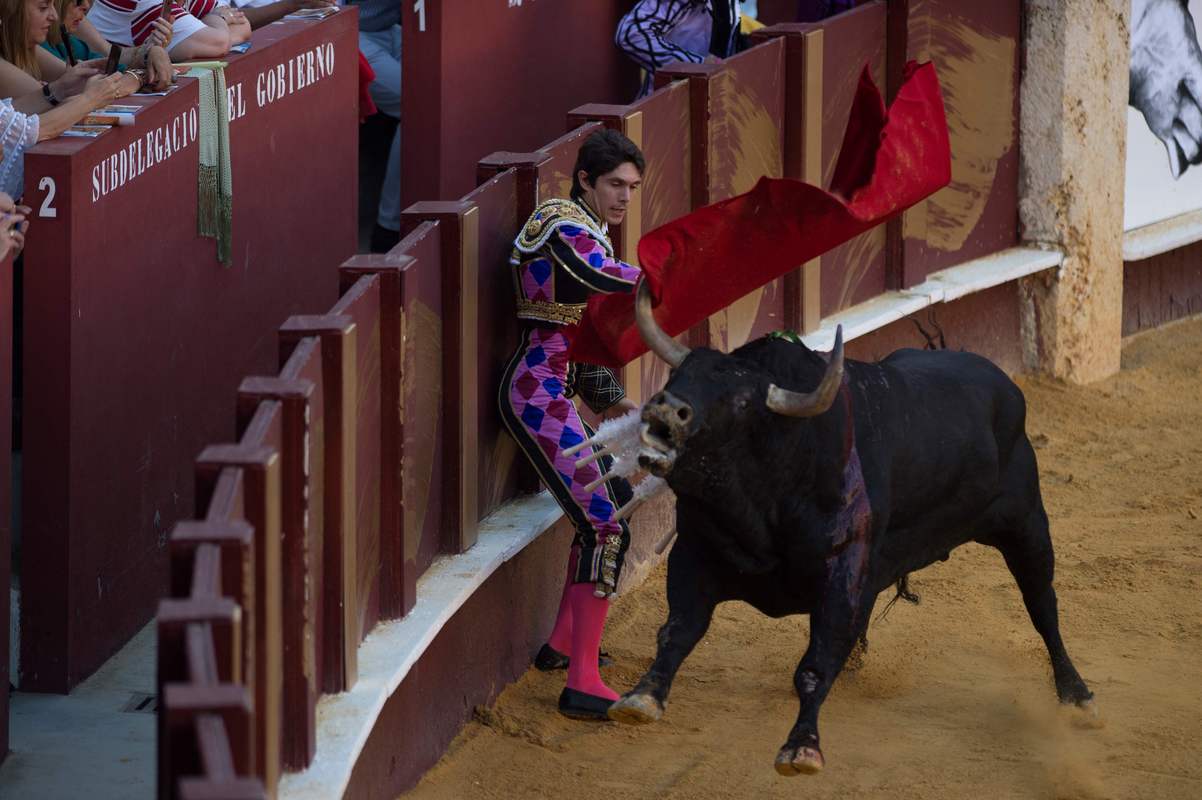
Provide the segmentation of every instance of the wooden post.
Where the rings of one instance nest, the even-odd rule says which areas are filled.
[[[321,557],[323,561],[322,613],[324,637],[322,658],[323,692],[336,693],[350,688],[357,678],[357,649],[361,636],[357,603],[356,471],[357,391],[356,326],[347,316],[328,315],[324,316],[293,316],[280,328],[281,354],[289,352],[304,338],[316,337],[320,340],[324,405],[324,532]]]
[[[819,187],[823,186],[822,163],[822,128],[824,36],[822,27],[811,24],[787,23],[764,28],[753,33],[753,41],[781,37],[786,38],[785,65],[786,104],[783,165],[785,177],[798,179]],[[821,324],[821,256],[804,263],[798,271],[785,276],[782,287],[785,294],[784,311],[786,326],[805,333],[815,331]]]
[[[598,122],[625,135],[641,150],[643,146],[643,112],[621,105],[587,104],[570,111],[568,117],[568,129],[573,130],[589,122]],[[638,243],[643,233],[643,192],[635,194],[622,224],[612,231],[612,238],[616,256],[623,261],[638,266]],[[627,394],[637,402],[643,401],[642,382],[642,365],[640,359],[626,365],[622,373],[622,381]]]
[[[315,706],[317,697],[314,637],[317,592],[311,584],[313,555],[308,527],[309,458],[310,399],[315,388],[309,380],[287,380],[271,377],[252,377],[244,380],[238,390],[237,406],[238,428],[242,432],[262,400],[273,400],[282,403],[282,446],[281,519],[283,544],[281,559],[283,594],[289,599],[282,612],[283,636],[283,732],[281,744],[282,763],[288,771],[306,769],[315,754]]]
[[[908,45],[909,0],[888,0],[886,23],[886,103],[893,103],[904,77]],[[887,221],[885,233],[885,290],[898,290],[906,288],[908,282],[905,271],[904,222],[904,212]]]
[[[401,618],[412,609],[416,601],[417,566],[414,559],[406,560],[405,554],[416,552],[421,531],[405,531],[403,521],[404,498],[403,463],[404,458],[403,373],[403,342],[404,274],[416,261],[409,256],[397,254],[356,255],[340,267],[340,285],[344,292],[365,275],[377,275],[380,283],[381,325],[381,389],[382,419],[381,440],[380,612],[383,619]]]
[[[655,88],[661,88],[676,80],[687,80],[689,88],[691,169],[690,174],[692,208],[696,209],[711,204],[709,134],[711,76],[723,69],[722,64],[687,64],[681,63],[660,70],[655,73]],[[711,343],[708,319],[691,328],[686,335],[686,342],[690,348],[709,347]]]
[[[517,218],[523,222],[532,214],[540,199],[538,195],[538,187],[539,169],[551,159],[544,152],[524,153],[501,151],[492,153],[477,163],[477,185],[482,184],[498,174],[507,170],[514,170],[517,184],[516,190],[518,205],[516,212]]]
[[[478,209],[473,203],[461,201],[416,203],[402,213],[402,235],[407,234],[424,221],[436,221],[439,226],[442,261],[443,343],[444,486],[445,490],[443,551],[462,554],[476,543],[478,522],[478,470],[477,431],[478,413],[477,366],[478,324],[476,288],[478,284]]]
[[[159,744],[167,751],[159,753],[159,799],[166,800],[176,797],[179,787],[173,784],[175,777],[188,768],[199,770],[200,764],[190,764],[198,757],[199,751],[195,728],[196,717],[203,715],[216,715],[223,721],[234,763],[234,771],[240,775],[249,775],[252,766],[241,762],[237,754],[250,750],[247,739],[252,738],[251,725],[253,702],[249,691],[243,686],[231,684],[200,685],[188,683],[168,683],[163,688],[161,713],[166,738]],[[263,785],[269,797],[275,797],[276,787],[264,780]]]
[[[282,641],[281,542],[280,514],[281,498],[281,465],[279,455],[271,447],[245,447],[241,445],[219,445],[206,448],[196,462],[197,482],[213,482],[220,471],[227,467],[240,467],[244,474],[244,507],[247,521],[254,529],[256,608],[255,640],[251,645],[255,669],[254,702],[256,770],[270,793],[275,792],[280,772]]]

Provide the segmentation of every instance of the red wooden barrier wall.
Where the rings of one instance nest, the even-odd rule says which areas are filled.
[[[474,187],[476,163],[482,156],[498,150],[532,151],[562,131],[563,116],[584,98],[604,102],[627,102],[636,95],[639,83],[637,67],[612,43],[618,21],[631,5],[628,0],[594,0],[572,3],[532,0],[516,5],[498,0],[428,0],[422,4],[402,3],[402,119],[407,121],[402,158],[402,208],[421,200],[443,200],[463,196]]]
[[[319,23],[291,22],[259,30],[247,55],[231,57],[225,73],[233,116],[230,126],[233,179],[233,267],[217,264],[214,241],[196,237],[197,91],[191,79],[169,96],[150,100],[133,127],[116,128],[95,139],[57,139],[26,153],[26,198],[37,215],[28,240],[25,291],[24,504],[37,512],[24,520],[22,688],[64,692],[88,675],[150,617],[165,576],[167,531],[191,510],[190,461],[206,442],[230,437],[230,396],[242,376],[276,367],[270,332],[291,313],[326,306],[338,295],[335,265],[356,247],[355,204],[357,93],[356,11],[347,10]],[[150,164],[151,151],[161,148],[161,131],[179,147],[170,156]]]
[[[10,649],[14,644],[9,639],[11,565],[10,560],[12,540],[12,497],[11,424],[3,421],[13,419],[11,406],[13,365],[12,260],[11,257],[0,260],[0,764],[8,752],[9,715]]]

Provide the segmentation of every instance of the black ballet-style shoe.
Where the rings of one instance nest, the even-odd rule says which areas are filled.
[[[594,721],[609,721],[608,710],[614,701],[565,687],[559,697],[558,708],[561,714],[572,719]]]
[[[540,649],[533,662],[536,669],[545,672],[566,669],[570,662],[570,657],[554,649],[548,644],[544,644]],[[600,652],[598,658],[598,666],[602,668],[611,666],[614,662],[608,653]]]

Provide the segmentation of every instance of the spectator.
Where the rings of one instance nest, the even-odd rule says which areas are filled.
[[[59,78],[68,66],[38,45],[46,41],[49,30],[57,24],[58,18],[54,5],[48,0],[15,0],[0,7],[0,57],[21,69],[37,80]],[[130,70],[125,75],[126,95],[141,87],[146,77],[145,70]],[[48,95],[47,98],[53,106],[60,98]]]
[[[291,13],[305,9],[333,8],[338,4],[333,0],[232,0],[233,5],[243,12],[252,29],[257,29],[281,19]]]
[[[386,252],[398,243],[400,238],[400,183],[401,39],[400,4],[394,0],[356,0],[360,13],[359,48],[376,74],[376,79],[368,86],[372,98],[379,111],[396,120],[398,125],[394,135],[382,185],[376,224],[373,229],[370,248],[372,252]]]
[[[670,63],[680,61],[694,63],[717,61],[730,56],[736,51],[740,26],[740,13],[737,0],[639,0],[620,22],[615,37],[616,44],[644,69],[645,75],[639,98],[652,92],[655,72]]]
[[[173,31],[166,49],[172,61],[183,61],[195,59],[218,58],[227,54],[231,46],[250,38],[250,26],[243,15],[224,6],[218,6],[215,0],[189,0],[184,5],[176,0],[171,9]],[[154,22],[161,15],[162,7],[160,0],[96,0],[86,18],[103,39],[121,45],[143,45],[156,31]]]
[[[67,64],[107,58],[111,48],[85,19],[92,0],[54,0],[59,23],[51,26],[46,39],[40,45]],[[157,91],[165,90],[174,80],[169,56],[163,46],[171,41],[172,26],[170,20],[158,18],[153,23],[155,29],[145,43],[137,48],[122,50],[122,67],[146,67],[149,84]],[[90,42],[98,40],[100,47],[93,50]]]
[[[6,258],[11,254],[15,258],[23,248],[24,240],[24,234],[28,224],[26,220],[31,210],[27,207],[17,205],[9,195],[0,192],[0,261]]]
[[[134,75],[100,75],[95,62],[88,62],[66,70],[53,81],[41,83],[6,61],[0,61],[0,96],[8,98],[0,101],[0,146],[3,152],[0,161],[0,190],[15,198],[23,196],[23,151],[37,142],[54,138],[88,114],[134,91],[140,80]],[[17,16],[9,5],[5,10],[8,16],[0,16],[0,49],[6,49],[10,20]],[[50,60],[61,65],[54,57],[38,48]]]

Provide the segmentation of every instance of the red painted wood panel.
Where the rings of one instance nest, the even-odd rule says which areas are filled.
[[[858,80],[865,65],[869,65],[875,82],[883,91],[885,84],[885,35],[886,7],[884,2],[873,2],[823,21],[823,64],[822,187],[829,186],[841,146]],[[879,226],[822,256],[821,277],[821,313],[823,317],[876,296],[885,290],[885,226]]]
[[[1202,243],[1198,243],[1143,260],[1124,263],[1122,335],[1126,336],[1190,316],[1202,313]]]
[[[12,326],[12,262],[10,257],[0,261],[0,764],[8,752],[9,668],[10,649],[16,645],[9,640],[11,562],[11,519],[12,513],[11,474],[12,424],[5,421],[12,420],[11,398],[12,394],[11,377],[13,373]]]
[[[345,11],[321,23],[292,22],[260,30],[249,53],[230,57],[225,73],[234,117],[230,125],[233,179],[233,267],[218,265],[214,241],[196,237],[197,91],[191,80],[169,96],[150,100],[133,127],[116,128],[94,140],[62,139],[40,145],[25,154],[27,201],[41,213],[31,231],[26,258],[33,265],[25,280],[25,507],[40,511],[27,519],[22,658],[29,689],[65,691],[89,674],[147,621],[165,580],[167,531],[192,507],[191,461],[206,443],[231,438],[230,399],[241,377],[276,367],[273,331],[290,313],[326,308],[337,298],[336,266],[355,249],[357,70],[356,11]],[[312,218],[316,208],[348,210],[305,226],[285,222]],[[312,158],[314,141],[321,142],[321,158]],[[162,134],[174,144],[167,158]]]
[[[776,38],[765,42],[729,59],[710,77],[709,174],[710,198],[715,202],[750,190],[762,176],[781,177],[783,173],[783,153],[785,110],[785,39]],[[739,300],[709,319],[710,345],[727,353],[751,339],[785,326],[783,314],[783,295],[779,279]]]
[[[473,0],[441,0],[416,6],[413,2],[402,3],[402,119],[421,123],[406,125],[402,161],[402,208],[420,200],[447,200],[460,197],[474,187],[476,161],[493,151],[532,151],[560,134],[566,113],[585,102],[627,102],[636,95],[639,83],[637,67],[612,43],[618,20],[630,7],[629,0],[594,0],[571,3],[530,0],[522,4]]]
[[[312,666],[315,686],[319,692],[324,685],[324,616],[320,611],[326,601],[323,551],[324,543],[325,473],[325,421],[324,388],[320,344],[316,338],[308,337],[298,342],[280,371],[281,379],[309,381],[313,387],[308,403],[307,459],[308,471],[307,517],[303,532],[307,540],[303,550],[306,555],[299,568],[301,575],[292,574],[298,565],[293,562],[285,564],[285,599],[288,604],[304,604],[307,621],[307,634],[313,638],[311,648],[316,657]],[[304,657],[308,657],[309,649],[306,645]]]
[[[381,417],[380,342],[380,300],[378,276],[364,276],[333,306],[330,314],[348,316],[356,326],[357,385],[356,389],[357,413],[355,480],[356,489],[355,510],[357,553],[357,606],[359,613],[359,633],[361,638],[367,634],[379,619],[380,527],[380,493],[381,483],[380,444]]]
[[[1022,0],[967,4],[956,0],[910,0],[907,58],[934,62],[941,82],[948,121],[952,156],[952,183],[905,215],[905,286],[920,283],[931,272],[1010,247],[1018,243],[1019,96]]]
[[[550,160],[539,168],[539,201],[554,198],[569,198],[572,184],[572,173],[580,146],[590,134],[604,127],[599,123],[587,123],[553,140],[540,150],[550,156]]]
[[[478,360],[477,383],[479,504],[478,513],[481,520],[516,493],[517,455],[516,444],[502,426],[497,406],[497,394],[504,370],[517,345],[518,329],[515,313],[512,271],[508,263],[513,241],[525,219],[519,219],[518,181],[514,171],[507,171],[484,183],[464,198],[477,205],[479,242],[477,295],[478,321]]]
[[[414,261],[404,273],[402,290],[404,314],[402,385],[403,399],[402,500],[404,511],[404,554],[406,565],[413,565],[415,575],[420,575],[429,566],[440,547],[443,509],[442,398],[443,393],[441,253],[438,224],[428,222],[420,224],[401,241],[396,251],[412,257]]]

